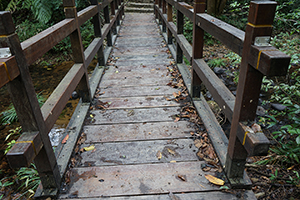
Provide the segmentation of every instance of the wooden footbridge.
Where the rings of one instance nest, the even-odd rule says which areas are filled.
[[[286,74],[290,58],[267,43],[266,40],[271,34],[276,5],[274,1],[261,1],[251,2],[246,33],[205,13],[205,0],[196,0],[193,7],[185,3],[172,0],[157,0],[154,4],[154,13],[148,14],[123,13],[126,3],[119,0],[105,0],[99,4],[97,0],[91,0],[91,6],[77,13],[74,0],[63,0],[66,19],[20,44],[10,12],[0,12],[0,48],[6,50],[0,61],[0,86],[7,85],[24,132],[7,156],[12,167],[28,166],[33,160],[36,165],[42,182],[36,193],[37,198],[50,196],[62,199],[191,199],[255,199],[251,186],[251,182],[245,170],[246,156],[266,155],[268,151],[269,141],[260,130],[255,130],[250,126],[254,123],[262,79],[264,75],[273,76]],[[75,64],[70,70],[43,106],[39,108],[28,67],[60,41],[70,35]],[[203,42],[204,30],[212,35],[242,57],[238,87],[236,98],[207,65],[203,59]],[[53,151],[49,141],[48,134],[75,88],[81,98],[63,137],[64,141]],[[206,87],[231,123],[230,137],[226,137],[201,92],[201,84]],[[87,49],[83,49],[79,27],[91,17],[93,21],[95,37]],[[193,45],[189,44],[183,34],[184,16],[194,23]],[[207,134],[211,140],[216,156],[196,154],[206,147]],[[209,175],[223,179],[227,187],[232,188],[231,192],[224,192],[220,186],[209,182]],[[90,79],[87,74],[87,67],[96,55],[99,63]],[[183,62],[183,55],[193,64],[190,70]],[[101,22],[100,13],[104,13],[104,26]],[[176,12],[176,25],[173,21],[172,14]],[[236,187],[247,189],[241,191],[235,192]],[[200,130],[202,121],[206,130]]]

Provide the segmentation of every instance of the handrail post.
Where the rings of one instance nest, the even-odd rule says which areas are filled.
[[[158,14],[156,10],[156,5],[158,5],[159,1],[160,0],[155,0],[154,3],[154,9],[155,19],[158,19]]]
[[[115,0],[113,0],[113,2],[112,0],[110,4],[111,14],[113,16],[115,16],[115,7],[116,9],[115,4]],[[117,33],[116,26],[116,22],[114,22],[112,27],[112,31],[115,36]]]
[[[270,36],[272,32],[272,25],[275,14],[276,6],[277,3],[272,1],[251,1],[248,18],[248,23],[246,27],[240,71],[238,86],[234,109],[229,140],[228,149],[225,167],[225,171],[228,178],[233,180],[232,182],[239,182],[238,180],[243,179],[245,163],[246,163],[247,153],[241,141],[237,138],[238,126],[240,122],[250,122],[255,120],[256,113],[263,75],[263,74],[256,69],[256,67],[249,64],[249,58],[251,45],[254,45],[255,38],[261,36]]]
[[[196,23],[196,17],[197,13],[203,13],[205,12],[206,4],[206,0],[195,0],[194,5],[194,9],[193,28],[193,48],[192,61],[190,62],[194,62],[194,59],[198,59],[203,58],[203,54],[204,36],[204,32]],[[201,86],[202,81],[201,81],[194,68],[192,70],[191,93],[192,98],[200,98]]]
[[[178,36],[179,34],[183,34],[184,28],[184,17],[183,13],[181,13],[177,8],[177,21],[176,19],[177,25],[177,32]],[[176,62],[178,63],[182,63],[183,59],[183,52],[178,42],[177,41],[176,52]]]
[[[162,0],[158,0],[158,6],[160,10],[162,7]],[[162,21],[162,17],[159,15],[158,14],[159,24],[160,25],[161,25],[163,20]]]
[[[103,10],[105,23],[108,24],[110,23],[110,18],[109,9],[107,5]],[[109,33],[107,35],[107,46],[112,46],[112,37],[111,30],[109,30]]]
[[[57,191],[60,188],[61,178],[56,160],[48,135],[47,129],[39,105],[29,71],[28,65],[19,40],[18,36],[15,32],[15,26],[10,12],[6,11],[4,12],[0,12],[0,23],[4,29],[0,29],[0,48],[9,47],[12,55],[14,55],[16,59],[20,73],[20,76],[7,83],[7,88],[11,98],[19,119],[23,132],[39,132],[43,145],[42,149],[36,154],[34,160],[44,191],[53,189]],[[27,141],[30,142],[34,141]]]
[[[120,13],[117,17],[116,22],[116,26],[119,26],[120,24]],[[120,5],[120,0],[116,0],[115,4],[116,6],[117,11],[118,10]]]
[[[173,15],[172,17],[173,12],[172,5],[168,3],[167,4],[167,21],[169,22],[173,22]],[[167,28],[167,32],[168,44],[172,44],[172,38],[173,40],[172,33],[169,28]]]
[[[162,13],[165,14],[167,13],[166,6],[166,0],[162,0]],[[162,32],[166,32],[166,24],[164,20],[162,22]]]
[[[87,66],[86,66],[84,53],[81,36],[80,29],[77,18],[77,11],[76,7],[75,0],[63,0],[64,9],[66,18],[74,18],[77,27],[76,27],[75,31],[70,34],[71,46],[74,59],[75,63],[83,63],[84,69],[84,74],[81,79],[77,87],[77,90],[79,95],[82,99],[83,102],[91,102],[91,95],[90,91],[89,80],[87,70]]]
[[[100,14],[100,10],[98,2],[98,0],[91,0],[91,5],[97,5],[98,9],[98,13],[94,16],[93,17],[93,24],[95,37],[101,38],[102,36],[101,27]],[[97,59],[100,67],[105,65],[105,59],[103,50],[103,46],[102,44],[97,53]]]

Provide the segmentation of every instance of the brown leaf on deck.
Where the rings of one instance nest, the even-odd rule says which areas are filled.
[[[224,181],[221,179],[215,177],[211,175],[205,175],[205,178],[211,183],[215,184],[216,185],[223,186],[225,182],[226,181]]]
[[[69,138],[69,134],[68,133],[62,141],[62,144],[65,144]]]
[[[181,180],[185,182],[186,180],[186,175],[178,175],[177,177]]]

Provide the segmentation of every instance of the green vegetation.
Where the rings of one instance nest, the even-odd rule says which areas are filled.
[[[217,67],[223,67],[227,65],[225,64],[227,64],[225,59],[219,58],[215,58],[217,59],[212,59],[208,61],[208,65],[212,68]]]
[[[0,2],[0,6],[1,10],[8,10],[12,12],[13,19],[16,26],[16,32],[19,37],[21,42],[27,39],[48,28],[58,22],[64,19],[63,4],[62,0],[55,0],[51,1],[43,0],[27,0],[23,1],[19,0],[15,0],[5,1],[5,0]],[[92,23],[88,21],[80,27],[83,41],[84,48],[86,48],[93,38],[93,28]],[[71,52],[71,46],[69,38],[65,38],[50,51],[50,54],[60,54],[69,55]],[[76,0],[77,12],[89,5],[89,1],[85,0]]]
[[[10,124],[14,122],[18,121],[18,117],[17,116],[16,111],[12,103],[11,103],[7,110],[4,111],[0,113],[0,120],[3,125]],[[41,93],[37,94],[37,97],[40,107],[43,105],[46,100],[46,98],[42,95],[40,94],[43,92],[39,92]]]
[[[30,168],[25,167],[21,168],[17,171],[15,175],[8,177],[6,177],[0,180],[0,186],[2,191],[3,191],[8,187],[12,187],[16,188],[15,192],[18,193],[14,199],[21,199],[21,197],[26,197],[27,199],[33,196],[35,192],[35,191],[40,183],[40,179],[37,172],[36,167],[33,163]],[[1,197],[0,195],[0,199],[2,199],[3,195]]]
[[[267,95],[267,99],[263,100],[262,104],[266,107],[270,106],[273,103],[281,104],[287,107],[282,112],[275,109],[268,109],[267,115],[263,117],[259,117],[259,123],[264,127],[271,132],[270,137],[277,143],[270,148],[270,153],[275,156],[268,157],[257,164],[277,163],[278,162],[282,165],[289,166],[300,162],[300,91],[299,93],[300,81],[299,73],[300,65],[300,30],[300,2],[295,0],[277,0],[278,4],[276,12],[275,19],[273,24],[274,28],[273,35],[271,39],[271,44],[282,51],[291,56],[291,64],[289,67],[287,76],[283,77],[265,77],[263,80],[262,91]],[[220,19],[240,29],[244,30],[247,22],[247,18],[249,7],[249,0],[237,1],[231,0],[227,2],[227,6],[223,15],[219,16]],[[230,53],[225,56],[229,61],[232,66],[237,68],[241,60],[239,56],[233,53]],[[238,70],[234,72],[234,82],[238,83]]]
[[[6,145],[7,145],[6,150],[5,148],[4,154],[7,154],[10,149],[12,148],[16,141],[13,139],[14,140],[10,140],[10,142],[9,140],[11,136],[19,136],[21,134],[22,128],[20,125],[19,127],[18,127],[14,129],[9,130],[9,134],[6,136],[5,141],[8,141]]]

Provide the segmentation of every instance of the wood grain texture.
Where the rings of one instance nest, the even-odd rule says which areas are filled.
[[[165,139],[163,140],[169,139],[188,138],[191,136],[190,132],[194,130],[189,122],[183,121],[179,121],[177,122],[168,122],[146,123],[125,124],[103,125],[100,126],[96,125],[89,125],[84,127],[83,131],[87,136],[85,143],[90,143],[94,142],[99,143],[109,142],[128,141],[154,140]]]
[[[72,183],[69,194],[76,192],[76,197],[82,198],[86,197],[96,197],[100,196],[104,197],[109,196],[151,194],[167,194],[170,192],[176,193],[177,192],[188,192],[211,191],[219,190],[219,187],[211,185],[204,177],[205,173],[200,170],[202,162],[183,162],[179,163],[150,164],[138,165],[125,165],[117,166],[97,167],[75,168],[71,171]],[[178,175],[185,175],[187,181],[183,181],[177,178]],[[60,198],[68,197],[68,195],[61,195]]]
[[[21,135],[13,146],[10,150],[6,155],[8,161],[11,168],[14,168],[29,167],[31,163],[39,152],[43,146],[43,144],[39,132],[26,132]]]
[[[6,84],[11,80],[13,80],[18,76],[20,75],[20,72],[18,67],[17,64],[16,60],[14,56],[10,56],[12,57],[6,59],[2,58],[0,60],[0,88],[4,86]],[[6,65],[7,69],[7,71],[6,70],[5,65],[4,67],[3,61]],[[8,78],[7,72],[8,70],[9,77]]]

